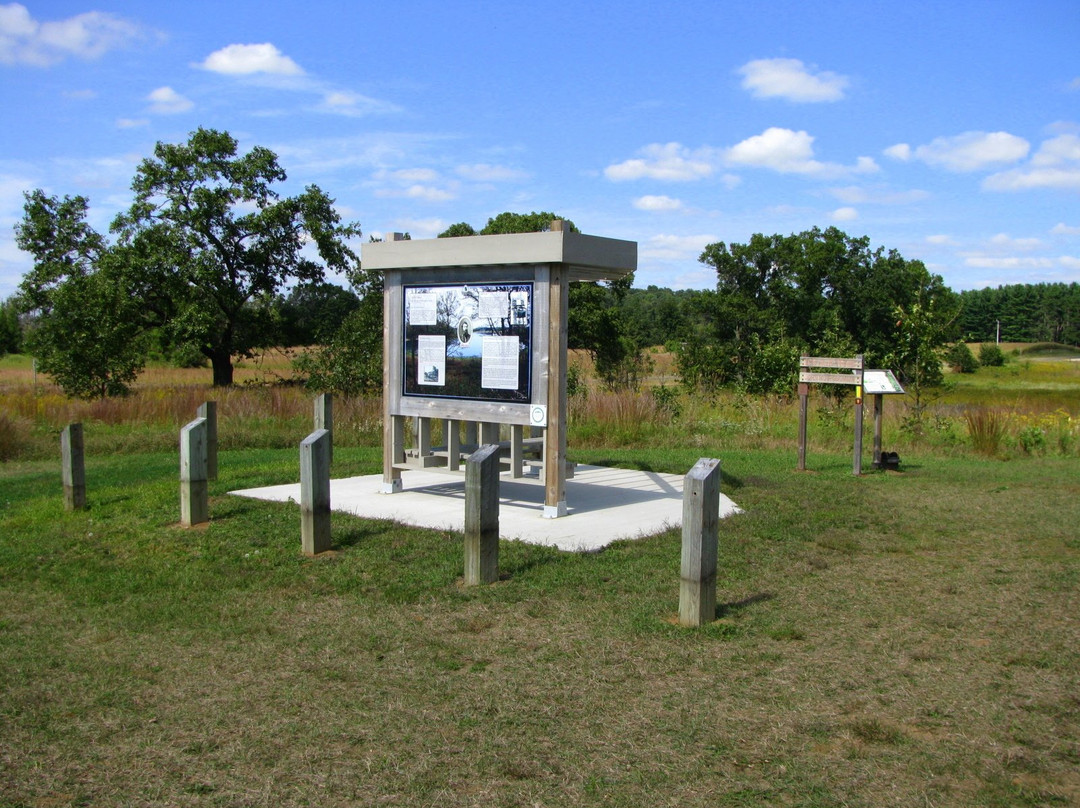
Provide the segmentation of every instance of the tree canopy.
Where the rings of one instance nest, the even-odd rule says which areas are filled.
[[[237,141],[228,133],[200,128],[183,145],[157,143],[153,156],[141,162],[131,183],[135,202],[111,224],[117,240],[113,245],[86,224],[87,199],[80,197],[56,199],[39,190],[28,194],[22,222],[16,227],[19,246],[33,255],[36,263],[19,288],[22,309],[36,312],[38,324],[29,345],[65,388],[84,396],[89,388],[105,395],[124,389],[145,361],[140,335],[157,328],[171,344],[192,346],[212,362],[214,385],[232,384],[234,357],[279,341],[276,293],[291,281],[314,284],[323,280],[325,267],[344,273],[355,272],[360,263],[347,241],[361,233],[357,223],[342,224],[330,198],[315,184],[301,194],[282,198],[274,188],[287,178],[274,153],[259,146],[240,156]],[[89,387],[76,384],[71,374],[92,377]]]
[[[259,146],[237,157],[237,141],[228,133],[199,128],[184,145],[157,143],[153,156],[142,161],[131,184],[136,199],[128,212],[117,217],[112,227],[130,258],[130,268],[150,282],[145,295],[160,304],[159,318],[180,341],[193,343],[211,360],[215,386],[232,384],[232,355],[243,354],[267,342],[261,315],[267,307],[252,306],[253,301],[270,299],[287,281],[315,282],[323,279],[324,266],[339,272],[351,272],[359,260],[346,241],[361,234],[358,224],[342,224],[331,200],[318,186],[311,185],[299,196],[281,198],[273,186],[287,179],[273,152]],[[304,251],[308,241],[314,245],[321,263]]]
[[[703,324],[694,340],[684,343],[679,358],[685,380],[707,386],[735,383],[754,391],[790,392],[800,352],[824,355],[864,354],[870,366],[890,366],[909,379],[921,378],[930,363],[918,350],[939,347],[949,338],[959,306],[955,295],[919,261],[904,259],[896,250],[871,249],[867,237],[853,238],[832,226],[824,231],[817,228],[787,236],[754,234],[747,244],[710,243],[699,259],[717,271],[717,290],[700,298],[695,309]],[[930,346],[903,331],[915,323],[934,333]]]

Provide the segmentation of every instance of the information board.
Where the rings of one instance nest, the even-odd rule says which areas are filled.
[[[403,365],[402,394],[408,396],[437,397],[490,401],[531,402],[533,283],[513,283],[421,285],[403,286]]]

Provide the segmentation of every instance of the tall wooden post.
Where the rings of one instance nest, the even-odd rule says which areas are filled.
[[[864,407],[863,406],[863,368],[864,357],[860,353],[856,358],[858,364],[854,372],[857,378],[856,386],[854,438],[853,476],[860,476],[862,465]]]
[[[551,264],[550,269],[549,292],[549,308],[547,422],[544,438],[543,464],[545,479],[545,506],[542,514],[544,518],[557,518],[567,515],[565,483],[566,478],[567,444],[566,404],[567,396],[567,352],[568,294],[569,290],[567,268],[561,264]]]
[[[798,392],[800,401],[799,410],[798,443],[798,453],[797,470],[802,471],[806,471],[807,433],[808,401],[809,384],[801,381],[798,385]]]
[[[882,441],[883,399],[883,395],[875,394],[873,398],[874,400],[873,415],[874,426],[873,447],[872,467],[876,469],[881,467]]]
[[[716,619],[716,581],[718,550],[719,504],[721,472],[719,459],[701,458],[684,478],[682,543],[679,618],[681,625],[692,627],[701,626]]]
[[[498,578],[499,499],[499,446],[492,444],[484,446],[466,459],[465,486],[466,492],[464,530],[464,584],[470,586],[495,582]]]
[[[309,556],[330,550],[331,544],[330,489],[330,455],[331,437],[328,429],[317,429],[300,443],[301,491],[301,527],[302,551]]]
[[[331,393],[323,393],[316,396],[314,403],[314,430],[326,430],[329,434],[329,462],[333,462],[333,397]]]
[[[207,469],[207,423],[205,418],[198,418],[185,426],[181,431],[180,444],[180,488],[181,526],[190,527],[209,521]]]
[[[197,417],[206,419],[207,425],[207,480],[216,480],[218,475],[218,430],[216,401],[207,401],[198,407]]]
[[[65,427],[61,434],[62,474],[65,510],[80,510],[86,508],[86,495],[84,461],[84,445],[83,432],[81,423],[72,423]]]

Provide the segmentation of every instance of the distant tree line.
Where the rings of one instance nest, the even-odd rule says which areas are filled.
[[[999,336],[1001,342],[1054,342],[1080,347],[1080,283],[1071,283],[1010,285],[960,292],[962,307],[960,322],[961,331],[966,339],[979,342],[997,341]]]
[[[359,394],[377,392],[382,385],[382,277],[364,269],[349,243],[361,235],[357,223],[341,223],[330,198],[315,185],[294,197],[281,197],[274,188],[286,177],[274,154],[260,146],[241,156],[230,134],[200,128],[182,145],[159,144],[134,174],[134,203],[112,222],[111,239],[88,226],[88,199],[28,192],[15,240],[35,259],[16,296],[0,305],[0,354],[25,350],[71,395],[89,397],[123,394],[152,355],[186,365],[211,363],[214,385],[231,385],[234,358],[271,346],[309,346],[296,367],[311,388]],[[648,347],[665,344],[675,352],[683,386],[706,391],[732,386],[753,393],[791,393],[800,355],[865,356],[868,365],[894,369],[915,393],[940,382],[945,346],[959,339],[992,340],[1000,321],[1002,340],[1080,343],[1080,284],[1024,285],[955,294],[921,263],[831,227],[787,235],[754,234],[746,244],[717,242],[707,245],[698,259],[717,273],[714,290],[632,289],[632,276],[609,282],[570,285],[568,345],[591,355],[601,383],[610,389],[636,389],[649,367]],[[541,231],[559,216],[543,212],[498,214],[478,230],[463,221],[446,228],[441,238]],[[327,269],[348,278],[348,290],[325,279]]]

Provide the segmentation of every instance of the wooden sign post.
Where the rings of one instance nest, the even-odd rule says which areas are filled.
[[[863,416],[863,386],[864,360],[861,354],[853,358],[816,357],[804,356],[800,357],[800,366],[798,391],[800,399],[800,416],[798,438],[798,470],[802,471],[806,470],[807,420],[809,385],[819,383],[855,385],[855,426],[853,472],[855,476],[861,476]]]

